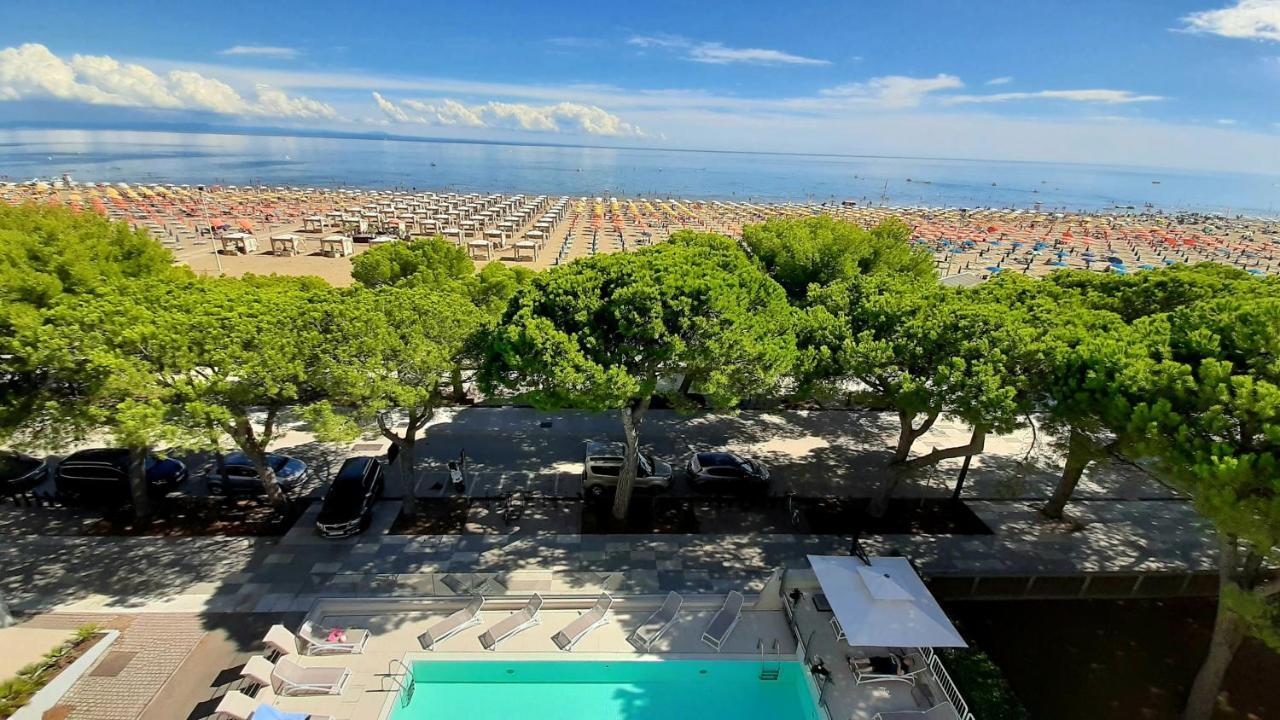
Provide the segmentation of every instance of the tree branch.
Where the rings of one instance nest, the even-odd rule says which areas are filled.
[[[936,464],[943,460],[977,454],[983,451],[985,443],[985,430],[975,429],[970,442],[962,446],[940,449],[935,449],[923,456],[909,460],[903,464],[904,469],[912,470]]]

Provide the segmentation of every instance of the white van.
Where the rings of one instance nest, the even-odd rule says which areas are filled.
[[[583,475],[584,493],[589,498],[598,498],[617,486],[623,464],[625,449],[622,443],[589,442],[586,449]],[[672,467],[667,463],[655,458],[650,454],[639,452],[637,474],[634,488],[639,489],[664,490],[670,488],[673,472]]]

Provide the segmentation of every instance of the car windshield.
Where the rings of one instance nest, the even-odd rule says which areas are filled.
[[[322,512],[332,512],[347,509],[357,509],[363,493],[363,489],[359,480],[353,478],[345,481],[336,479],[324,499],[322,507]]]
[[[17,455],[0,454],[0,477],[6,477],[23,475],[36,468],[39,464],[38,460]]]

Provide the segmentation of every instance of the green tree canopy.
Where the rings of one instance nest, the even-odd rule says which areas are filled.
[[[773,387],[790,368],[794,355],[793,317],[782,290],[739,249],[705,237],[689,236],[631,253],[599,255],[554,268],[534,278],[530,286],[518,292],[490,336],[480,378],[483,389],[511,391],[537,406],[617,410],[621,414],[626,442],[626,458],[614,505],[615,517],[625,517],[637,462],[638,428],[661,379],[693,370],[699,374],[699,388],[713,407],[729,407],[745,396]]]
[[[825,286],[859,275],[899,274],[923,280],[936,278],[932,256],[926,251],[910,246],[911,229],[900,220],[890,219],[870,230],[823,215],[800,219],[771,219],[762,224],[743,227],[743,240],[754,256],[763,263],[771,275],[785,290],[793,303],[800,303],[808,296],[811,286]]]

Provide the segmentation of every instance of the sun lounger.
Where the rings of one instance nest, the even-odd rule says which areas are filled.
[[[958,720],[959,715],[955,707],[949,702],[944,702],[926,710],[909,710],[882,712],[875,715],[872,720]]]
[[[484,603],[484,596],[475,596],[465,606],[434,625],[425,632],[417,637],[423,650],[434,650],[438,644],[444,641],[462,630],[480,623],[479,613]]]
[[[719,653],[740,619],[741,609],[744,603],[744,598],[742,594],[736,591],[730,591],[723,605],[713,617],[703,634],[702,641]]]
[[[247,662],[241,674],[258,684],[271,687],[277,696],[314,695],[336,695],[341,693],[352,672],[348,668],[334,667],[324,667],[308,668],[299,665],[288,657],[282,657],[273,665],[268,659],[256,655]]]
[[[283,625],[272,625],[262,641],[265,647],[273,653],[281,656],[299,653],[299,643],[297,637]]]
[[[274,717],[300,717],[309,720],[332,720],[331,716],[324,716],[304,713],[292,714],[283,714],[267,712],[264,708],[276,709],[266,705],[260,700],[252,698],[237,691],[230,691],[225,693],[215,711],[220,714],[232,720],[267,720]]]
[[[486,630],[480,637],[480,644],[487,650],[496,650],[498,644],[524,630],[539,624],[538,613],[543,603],[543,598],[536,592],[530,599],[524,608],[503,619]]]
[[[660,608],[628,636],[628,641],[638,649],[647,651],[674,623],[681,607],[683,600],[681,596],[674,592],[669,592]]]
[[[847,662],[857,685],[881,682],[904,682],[914,686],[916,682],[916,676],[924,672],[928,667],[921,656],[915,654],[905,655],[890,654],[892,656],[880,659],[891,662],[898,668],[898,672],[888,672],[882,667],[877,667],[877,661],[865,656],[846,656]]]
[[[305,621],[300,628],[297,635],[304,655],[337,654],[358,654],[362,652],[370,636],[369,630],[352,628],[343,630],[343,638],[339,640],[328,640],[332,631],[318,628],[309,621]]]
[[[551,637],[553,641],[562,651],[571,651],[576,644],[596,628],[608,622],[607,614],[613,602],[613,598],[607,593],[601,593],[596,602],[590,609],[580,615],[562,630]]]

